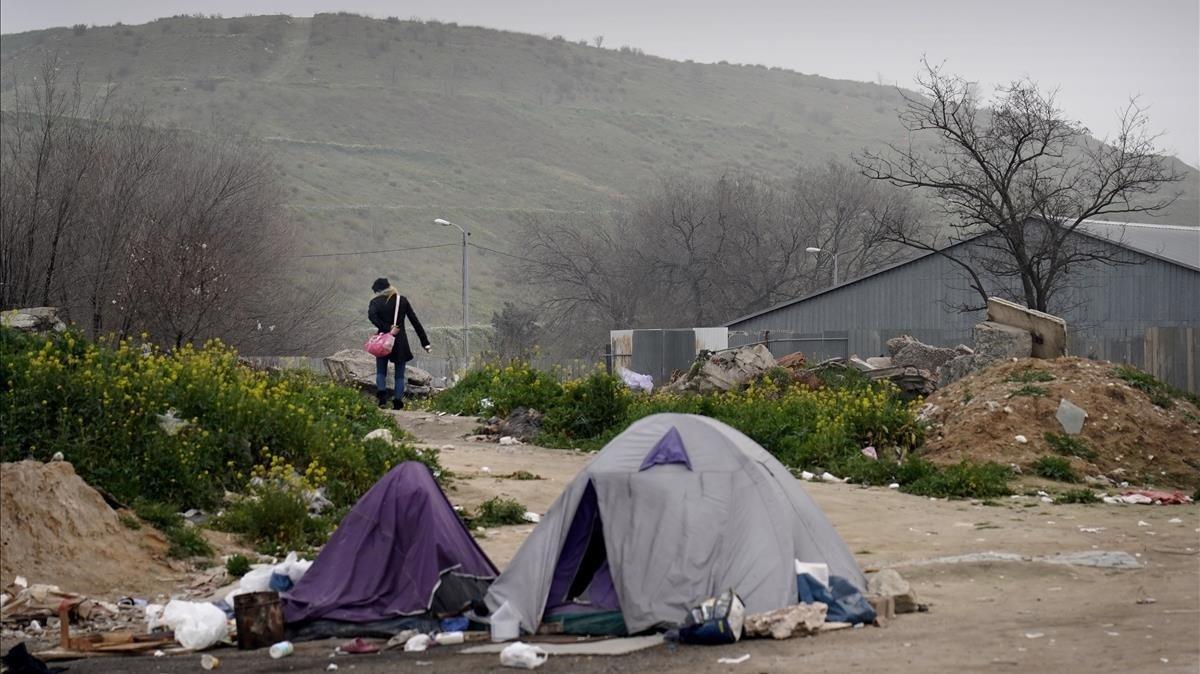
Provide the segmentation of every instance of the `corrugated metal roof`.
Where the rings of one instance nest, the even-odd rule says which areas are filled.
[[[1195,270],[1200,272],[1200,227],[1130,223],[1094,220],[1085,220],[1077,230],[1094,237],[1104,239],[1138,252]],[[743,322],[874,277],[904,266],[937,253],[923,252],[912,258],[892,264],[866,275],[847,280],[835,286],[820,289],[802,297],[786,301],[735,319],[726,323],[727,328]],[[983,232],[947,246],[946,250],[969,242],[988,233]]]
[[[1086,220],[1078,227],[1085,232],[1108,240],[1134,250],[1195,269],[1200,271],[1200,227],[1115,222],[1094,220]]]

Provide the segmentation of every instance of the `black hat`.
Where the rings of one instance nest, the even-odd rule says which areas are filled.
[[[382,291],[386,289],[391,285],[389,281],[386,277],[381,277],[376,279],[373,283],[371,287],[372,291],[377,293]]]

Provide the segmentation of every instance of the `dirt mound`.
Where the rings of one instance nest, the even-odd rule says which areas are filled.
[[[95,596],[105,596],[122,593],[145,596],[170,590],[182,574],[171,567],[165,559],[166,540],[147,524],[136,530],[129,529],[98,492],[84,482],[67,462],[44,463],[28,461],[0,464],[0,585],[10,584],[16,575],[26,576],[30,583],[58,584],[63,590]]]
[[[1070,457],[1074,470],[1081,475],[1105,476],[1114,481],[1191,488],[1200,485],[1200,409],[1180,396],[1166,409],[1153,404],[1149,395],[1114,375],[1115,363],[1077,358],[1061,358],[1052,360],[1022,359],[1001,363],[964,378],[930,395],[924,416],[931,424],[924,455],[937,462],[956,462],[962,459],[1016,464],[1023,469],[1045,455],[1083,454]],[[1063,435],[1065,431],[1056,417],[1062,398],[1088,412],[1081,433],[1071,438],[1082,439],[1082,445],[1054,448],[1044,435],[1048,433]],[[1021,444],[1014,438],[1024,436],[1028,442]]]

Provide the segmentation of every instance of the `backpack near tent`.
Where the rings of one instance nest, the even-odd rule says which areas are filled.
[[[493,613],[507,604],[504,614],[517,616],[523,629],[533,633],[541,623],[556,620],[585,627],[576,632],[611,633],[612,618],[631,633],[682,621],[690,606],[733,588],[752,614],[799,603],[796,562],[827,564],[830,576],[845,580],[842,587],[861,592],[866,587],[863,573],[830,522],[786,468],[753,440],[719,421],[697,415],[657,414],[637,421],[603,448],[557,499],[487,594],[486,602]]]
[[[434,619],[463,612],[473,601],[481,598],[499,573],[468,531],[426,466],[416,461],[400,463],[382,478],[352,507],[305,575],[293,589],[282,596],[284,618],[290,630],[294,625],[316,621],[336,621],[356,624],[349,632],[363,636],[363,624],[409,619]],[[314,636],[340,633],[326,626]]]

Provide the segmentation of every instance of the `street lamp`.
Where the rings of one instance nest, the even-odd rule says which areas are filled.
[[[464,365],[469,368],[469,298],[468,294],[469,282],[469,269],[467,249],[470,232],[466,229],[456,224],[441,218],[433,220],[435,224],[443,226],[451,226],[459,229],[462,234],[462,290],[463,324]]]
[[[833,263],[833,287],[838,285],[838,252],[829,252],[828,254],[832,257]],[[819,254],[826,251],[818,247],[807,247],[805,252],[812,254]]]

